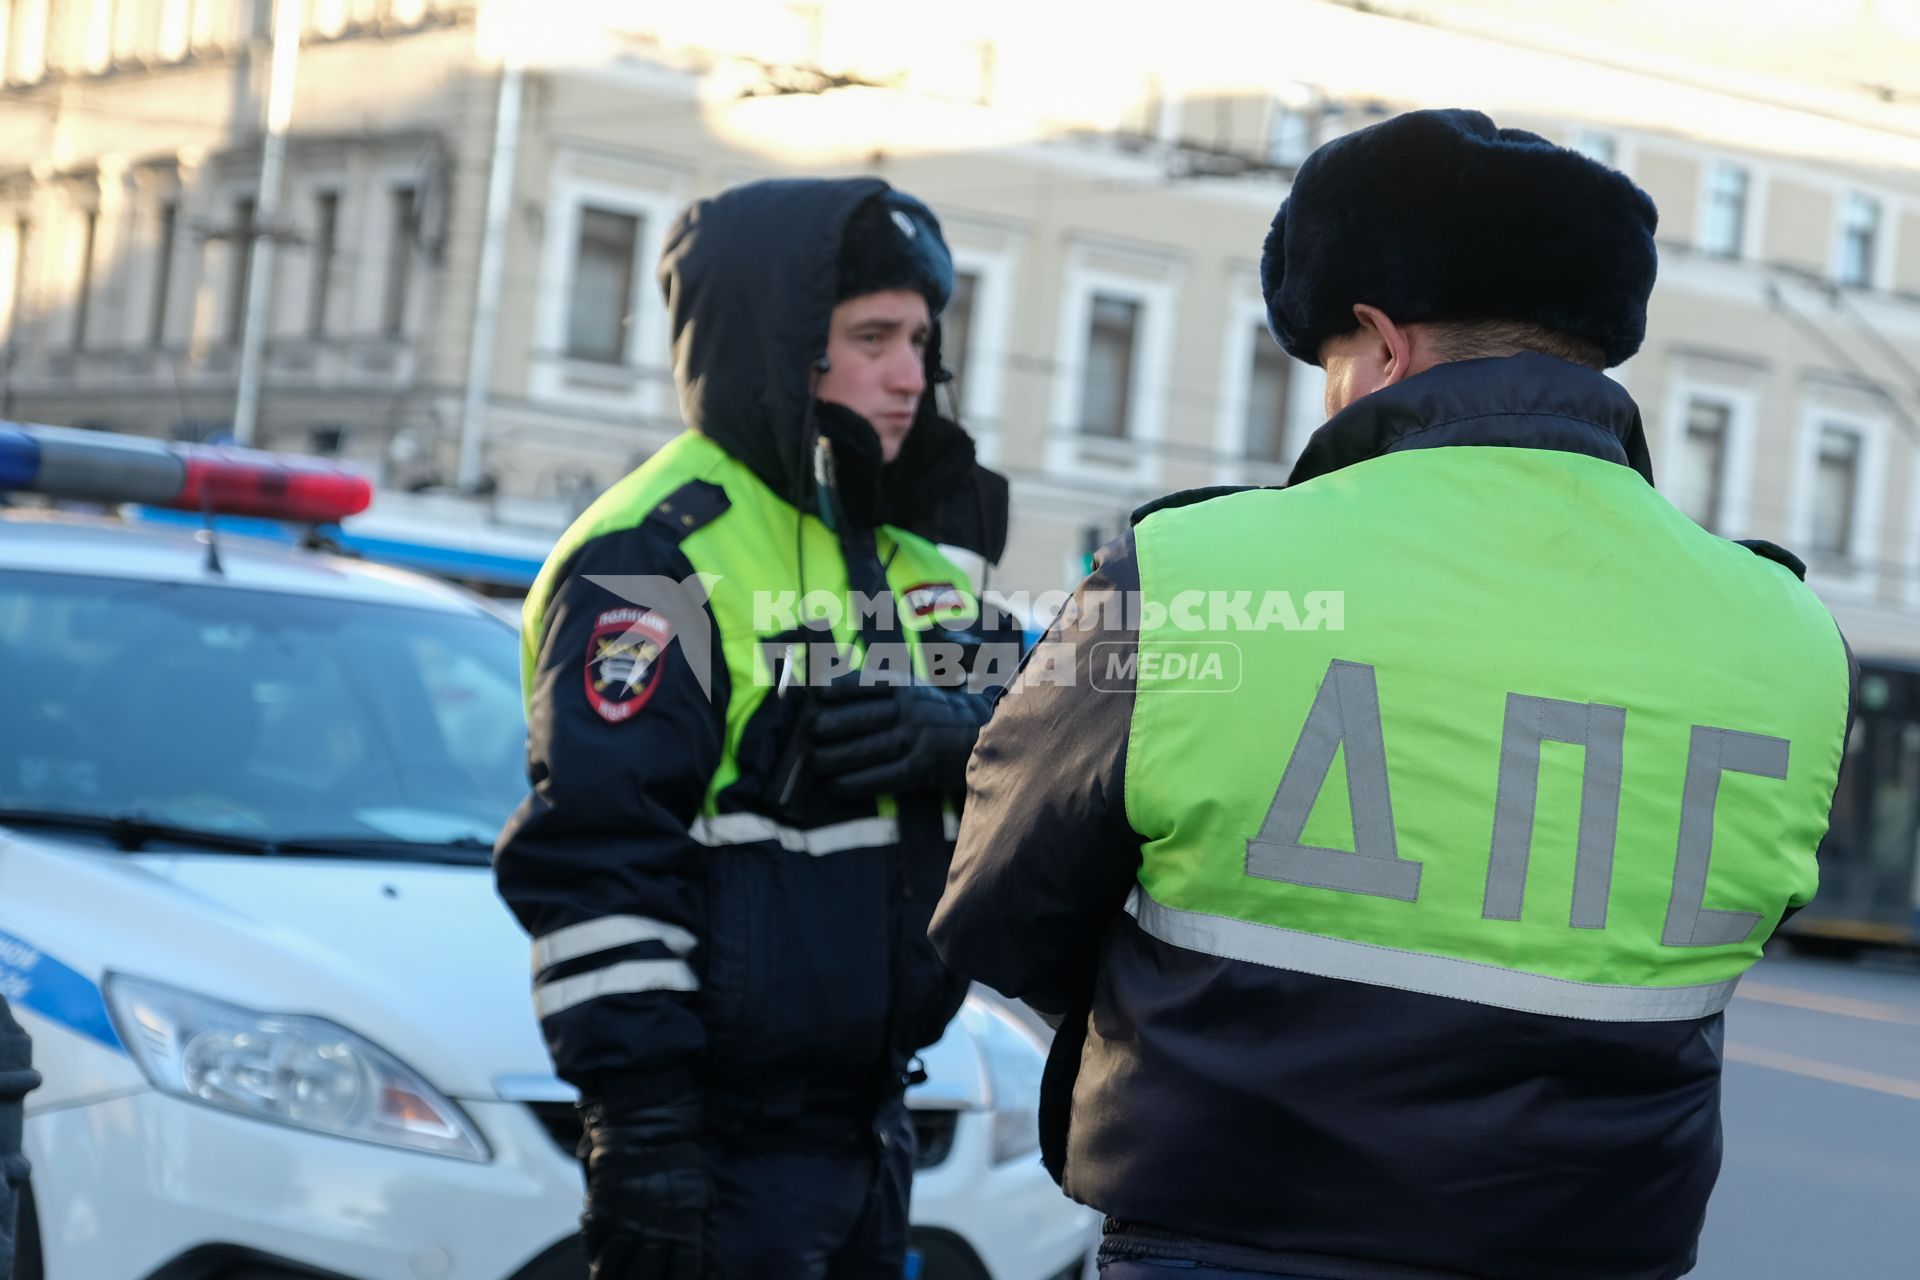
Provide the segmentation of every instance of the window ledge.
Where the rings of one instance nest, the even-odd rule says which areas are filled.
[[[568,389],[621,394],[630,394],[637,389],[641,381],[640,371],[629,365],[586,360],[564,355],[558,360]]]
[[[1854,601],[1867,601],[1875,598],[1876,578],[1873,566],[1847,557],[1822,556],[1817,554],[1809,557],[1806,581],[1818,594]]]
[[[1125,435],[1115,437],[1077,431],[1072,436],[1073,449],[1082,460],[1130,468],[1139,465],[1142,455],[1138,442]]]

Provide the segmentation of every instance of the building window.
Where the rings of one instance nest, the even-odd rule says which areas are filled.
[[[1084,434],[1116,439],[1126,437],[1130,418],[1133,372],[1140,321],[1141,303],[1098,293],[1092,298],[1086,359],[1084,363],[1079,428]]]
[[[639,216],[582,206],[569,307],[566,351],[569,358],[617,365],[625,363],[626,340],[633,299],[633,280],[640,233]]]
[[[391,189],[392,220],[389,235],[386,287],[382,312],[382,332],[388,335],[398,335],[403,331],[408,297],[408,286],[412,267],[417,195],[415,188],[404,186]]]
[[[1702,248],[1707,253],[1725,257],[1739,257],[1744,244],[1750,181],[1749,172],[1745,167],[1721,161],[1714,163],[1710,174],[1707,206]]]
[[[1723,499],[1731,416],[1731,407],[1723,402],[1697,398],[1689,401],[1672,492],[1674,505],[1703,528],[1712,531],[1719,528],[1724,518]]]
[[[347,426],[339,424],[316,424],[309,427],[308,434],[308,452],[314,456],[325,457],[336,457],[342,452],[347,432]]]
[[[1833,558],[1845,557],[1852,553],[1854,512],[1857,500],[1862,443],[1859,431],[1827,424],[1820,431],[1815,470],[1813,516],[1810,545],[1814,554]]]
[[[1244,441],[1245,457],[1250,460],[1273,463],[1284,462],[1287,443],[1287,426],[1292,367],[1291,358],[1276,343],[1263,325],[1255,325],[1247,399]]]
[[[970,348],[979,278],[978,272],[956,270],[951,298],[940,318],[942,364],[953,375],[952,396],[956,406],[963,403],[965,365]]]
[[[90,210],[83,215],[79,282],[75,299],[72,344],[76,350],[84,347],[86,342],[93,279],[99,217],[98,212]]]
[[[1577,130],[1570,139],[1570,149],[1605,166],[1617,168],[1618,145],[1617,140],[1613,135],[1593,130]]]
[[[308,307],[307,327],[310,336],[319,337],[325,335],[338,238],[339,193],[327,190],[315,196],[315,228],[312,251],[312,270]]]
[[[235,201],[233,224],[229,244],[229,286],[226,333],[229,341],[236,344],[241,341],[246,321],[246,308],[252,267],[255,236],[255,201],[249,197]]]
[[[1847,197],[1843,217],[1841,256],[1838,274],[1838,283],[1860,287],[1873,287],[1879,243],[1882,214],[1882,206],[1879,200],[1856,192]]]
[[[164,344],[173,260],[176,243],[178,206],[176,202],[168,202],[161,207],[154,265],[154,281],[148,335],[150,344],[157,347]]]

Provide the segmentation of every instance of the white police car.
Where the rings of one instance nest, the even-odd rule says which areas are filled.
[[[45,1084],[27,1099],[26,1149],[33,1167],[22,1223],[22,1280],[578,1280],[585,1273],[573,1234],[582,1195],[570,1091],[553,1076],[530,1009],[526,940],[493,892],[488,846],[524,786],[515,634],[475,597],[423,577],[311,551],[42,510],[0,511],[0,989],[29,1033]],[[921,1140],[912,1269],[932,1280],[1037,1280],[1080,1271],[1093,1221],[1054,1190],[1036,1160],[1035,1114],[1042,1051],[1020,1017],[978,995],[925,1059],[931,1079],[911,1094]],[[0,489],[328,521],[366,505],[365,481],[312,463],[0,425]]]

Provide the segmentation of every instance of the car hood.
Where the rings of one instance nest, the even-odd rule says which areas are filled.
[[[0,829],[9,883],[45,887],[14,902],[34,924],[32,942],[97,980],[118,971],[259,1011],[324,1017],[381,1045],[454,1098],[531,1100],[567,1096],[555,1078],[532,1008],[529,941],[496,893],[490,868],[380,861],[190,853],[117,854],[87,842]],[[921,1053],[931,1079],[911,1096],[916,1105],[976,1107],[984,1103],[980,1061],[971,1038],[956,1019],[940,1042]]]
[[[284,1009],[321,1015],[381,1042],[454,1096],[492,1097],[500,1077],[551,1077],[552,1070],[531,1005],[528,940],[495,891],[490,868],[399,863],[187,855],[139,858],[156,875],[244,920],[291,953],[305,958],[347,990],[365,997],[344,1008]],[[394,1022],[387,1041],[366,1024],[375,1005]]]
[[[0,882],[6,886],[2,927],[88,981],[104,986],[110,973],[126,974],[260,1012],[308,1015],[328,1019],[376,1043],[454,1097],[493,1098],[499,1077],[553,1077],[530,1002],[529,943],[494,891],[489,867],[185,852],[121,854],[94,840],[0,828]]]

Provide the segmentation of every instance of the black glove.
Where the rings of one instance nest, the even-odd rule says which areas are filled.
[[[640,1108],[623,1108],[601,1103],[584,1105],[581,1155],[586,1164],[587,1207],[582,1219],[582,1237],[590,1264],[590,1280],[703,1280],[706,1270],[705,1236],[714,1193],[704,1155],[697,1141],[699,1100],[689,1098]]]
[[[930,685],[867,685],[855,671],[811,691],[816,703],[810,714],[808,764],[838,795],[869,796],[918,790],[964,790],[966,767],[980,729],[989,717],[992,703],[985,695]]]

